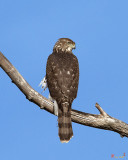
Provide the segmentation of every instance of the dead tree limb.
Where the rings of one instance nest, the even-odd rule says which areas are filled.
[[[73,122],[78,123],[83,125],[97,128],[106,130],[110,130],[118,133],[122,136],[120,137],[128,137],[128,124],[127,124],[120,120],[114,118],[110,116],[102,109],[98,103],[96,103],[95,107],[99,110],[100,114],[99,115],[86,113],[75,110],[72,109],[71,116]],[[36,104],[42,109],[44,109],[53,114],[54,114],[53,105],[53,103],[49,100],[44,97],[32,88],[25,80],[15,68],[1,52],[0,53],[0,66],[6,73],[11,79],[13,83],[17,86],[26,97],[28,100]]]

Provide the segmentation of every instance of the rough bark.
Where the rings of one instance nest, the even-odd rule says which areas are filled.
[[[98,103],[96,103],[95,107],[99,110],[100,114],[99,115],[86,113],[72,109],[71,116],[73,122],[78,123],[83,125],[97,128],[106,130],[110,130],[118,133],[122,136],[120,137],[128,137],[128,124],[127,124],[122,121],[117,119],[110,116],[102,109]],[[16,69],[0,51],[0,66],[6,73],[11,79],[13,83],[17,86],[26,97],[28,100],[36,104],[42,109],[44,109],[53,114],[54,114],[53,105],[53,104],[51,101],[44,97],[32,88],[21,75]]]

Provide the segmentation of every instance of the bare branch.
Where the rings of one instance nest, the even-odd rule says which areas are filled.
[[[96,104],[96,108],[100,111],[100,114],[99,115],[86,113],[75,110],[72,109],[71,116],[73,122],[88,126],[106,130],[110,130],[118,133],[122,136],[120,137],[128,137],[128,124],[125,123],[119,120],[109,116],[100,106],[97,102]],[[53,105],[53,103],[44,97],[32,88],[25,80],[15,68],[0,51],[0,66],[7,74],[11,79],[14,84],[19,88],[29,101],[30,101],[36,104],[42,109],[44,109],[53,114],[54,114]]]

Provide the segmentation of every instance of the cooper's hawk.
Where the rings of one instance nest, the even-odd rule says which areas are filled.
[[[46,77],[47,83],[51,97],[57,102],[58,106],[58,121],[59,133],[60,141],[63,142],[68,142],[71,138],[73,135],[71,119],[71,106],[74,99],[76,98],[77,94],[79,78],[79,66],[77,58],[72,52],[72,49],[75,49],[75,41],[74,43],[71,39],[65,38],[60,38],[56,43],[53,49],[53,53],[48,57],[46,69]]]

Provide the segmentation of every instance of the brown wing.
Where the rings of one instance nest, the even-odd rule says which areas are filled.
[[[71,54],[61,54],[56,53],[58,54],[51,54],[48,58],[46,70],[46,75],[48,87],[51,95],[55,100],[58,100],[64,98],[68,99],[72,101],[76,98],[77,94],[79,78],[79,68],[78,61],[75,55]]]
[[[79,78],[79,67],[77,58],[71,53],[56,53],[52,54],[48,57],[48,58],[46,70],[46,74],[47,82],[50,93],[52,97],[53,98],[57,101],[58,105],[58,119],[59,133],[60,141],[63,142],[68,142],[71,138],[73,135],[72,125],[71,120],[71,106],[73,99],[75,99],[77,95],[78,86]]]

